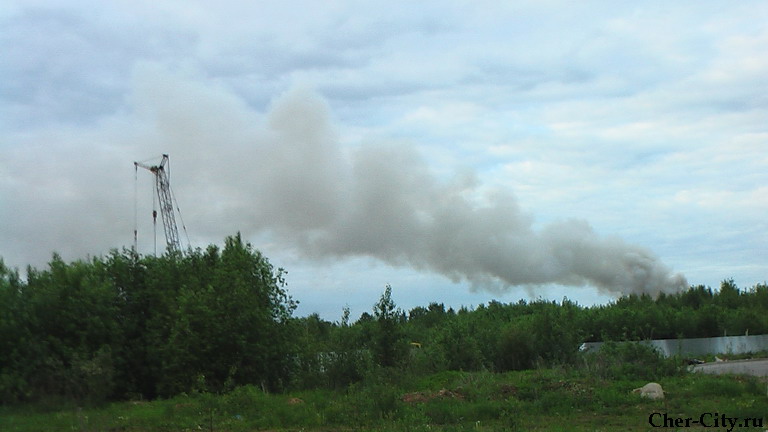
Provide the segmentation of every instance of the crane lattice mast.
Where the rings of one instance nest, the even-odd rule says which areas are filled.
[[[163,154],[162,159],[159,165],[150,166],[140,162],[134,162],[135,167],[141,167],[153,173],[155,177],[155,187],[157,194],[166,240],[167,248],[171,251],[179,251],[181,250],[178,230],[175,217],[173,203],[173,198],[170,186],[168,162],[169,158],[167,154]],[[156,211],[153,211],[153,216],[156,222]]]

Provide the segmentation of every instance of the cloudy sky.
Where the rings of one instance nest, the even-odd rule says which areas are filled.
[[[768,6],[763,1],[595,2],[538,1],[490,2],[442,2],[40,1],[7,1],[0,5],[0,255],[12,267],[45,266],[54,250],[70,261],[132,244],[134,225],[139,229],[139,252],[153,254],[151,173],[134,171],[133,161],[170,154],[171,180],[192,247],[204,247],[238,231],[288,273],[289,290],[301,303],[298,314],[316,313],[337,320],[346,304],[356,315],[371,308],[387,283],[392,285],[396,303],[405,309],[435,301],[457,307],[497,300],[570,297],[582,304],[604,303],[626,292],[670,292],[693,283],[716,287],[728,277],[744,288],[768,279]]]

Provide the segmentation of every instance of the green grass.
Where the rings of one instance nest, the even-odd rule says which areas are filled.
[[[199,394],[149,402],[123,402],[88,408],[44,405],[0,407],[0,430],[9,432],[62,431],[233,431],[341,431],[362,430],[385,431],[652,431],[647,417],[654,412],[665,412],[678,417],[697,417],[706,412],[718,412],[733,417],[763,418],[763,429],[751,428],[742,430],[761,431],[768,427],[768,399],[766,382],[751,377],[687,374],[665,378],[660,382],[668,394],[664,401],[649,401],[629,392],[647,382],[636,380],[609,380],[562,369],[540,369],[500,374],[448,372],[422,377],[379,378],[338,391],[320,390],[295,392],[290,394],[266,394],[256,387],[243,387],[225,395]],[[424,398],[418,402],[405,402],[402,396],[417,393]],[[687,428],[692,431],[706,429]]]

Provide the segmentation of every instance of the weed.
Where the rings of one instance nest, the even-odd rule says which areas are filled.
[[[716,377],[709,377],[711,378],[702,380],[696,383],[695,389],[697,394],[702,395],[724,397],[733,397],[738,396],[745,392],[746,388],[743,384],[729,377],[731,379],[712,379]]]
[[[463,410],[459,402],[451,400],[435,400],[428,403],[425,408],[425,415],[429,418],[431,423],[441,425],[458,423],[464,420],[463,414]]]
[[[762,381],[746,377],[714,376],[692,374],[669,377],[661,381],[669,395],[664,401],[644,400],[629,392],[646,380],[611,380],[598,377],[585,377],[583,370],[575,374],[560,368],[496,374],[488,373],[442,372],[422,379],[408,386],[407,391],[396,385],[386,384],[382,377],[353,385],[345,391],[315,390],[292,394],[265,394],[261,388],[250,386],[240,387],[225,395],[199,394],[149,402],[126,402],[84,409],[65,405],[58,409],[47,405],[45,411],[36,406],[0,407],[0,430],[12,432],[109,430],[130,432],[149,431],[206,431],[249,432],[255,430],[293,430],[320,431],[329,430],[434,431],[509,431],[534,430],[543,431],[645,430],[649,410],[663,409],[693,417],[716,410],[731,416],[762,418],[768,399]],[[413,391],[430,397],[405,403],[400,397]]]

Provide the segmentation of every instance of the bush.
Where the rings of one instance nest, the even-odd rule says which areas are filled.
[[[657,380],[662,377],[675,375],[684,370],[679,367],[673,359],[666,358],[653,347],[641,343],[625,342],[620,343],[610,342],[605,342],[597,353],[588,353],[583,356],[583,371],[591,375],[606,379],[621,380]]]
[[[496,362],[496,368],[500,371],[523,370],[532,368],[536,359],[536,355],[533,336],[529,329],[518,326],[511,326],[503,331],[498,341],[498,346]]]
[[[362,412],[372,417],[368,420],[378,420],[391,417],[395,414],[398,408],[398,399],[400,391],[397,385],[384,379],[377,375],[372,375],[364,384],[351,387],[350,394],[356,398],[354,402]]]

